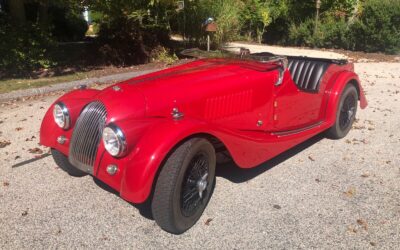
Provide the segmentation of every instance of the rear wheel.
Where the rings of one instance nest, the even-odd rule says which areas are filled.
[[[357,110],[358,100],[358,94],[355,86],[351,84],[347,84],[347,85],[343,91],[341,97],[336,114],[336,118],[335,123],[327,132],[327,137],[334,139],[338,139],[342,138],[346,136],[350,130],[354,122]]]
[[[66,156],[57,150],[55,149],[51,149],[51,152],[54,160],[59,167],[70,175],[73,176],[77,177],[81,177],[86,175],[88,174],[78,169],[69,163],[67,156]]]
[[[157,224],[163,229],[171,233],[178,234],[183,233],[194,225],[201,216],[211,197],[215,183],[215,172],[216,160],[214,147],[208,140],[201,138],[195,138],[187,141],[175,149],[169,157],[162,168],[157,181],[152,202],[152,210],[153,216]]]

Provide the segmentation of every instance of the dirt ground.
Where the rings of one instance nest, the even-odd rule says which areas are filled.
[[[180,236],[171,235],[159,229],[145,208],[125,202],[102,184],[90,177],[77,178],[71,177],[58,168],[48,153],[48,149],[38,145],[40,124],[46,110],[61,93],[55,93],[46,96],[0,105],[0,249],[71,248],[187,249],[263,249],[267,248],[286,249],[300,248],[341,249],[399,249],[400,242],[400,63],[356,63],[356,72],[360,75],[369,103],[368,109],[358,111],[357,120],[348,136],[341,140],[331,140],[317,136],[272,160],[250,170],[242,170],[233,165],[218,166],[216,190],[201,219],[191,230]]]
[[[244,47],[248,48],[253,52],[257,52],[266,51],[277,54],[284,55],[306,56],[313,57],[330,58],[339,59],[343,58],[347,59],[352,62],[357,62],[361,63],[368,62],[400,62],[400,55],[391,55],[380,53],[367,53],[359,51],[352,51],[340,49],[315,49],[304,47],[286,47],[260,44],[252,42],[234,42],[229,44],[229,46],[238,47]]]

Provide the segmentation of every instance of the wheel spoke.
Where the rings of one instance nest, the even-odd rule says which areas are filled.
[[[208,161],[206,157],[203,153],[198,153],[200,154],[194,156],[192,160],[189,164],[186,174],[186,180],[182,183],[181,202],[181,207],[183,215],[190,216],[196,212],[202,202],[201,201],[207,196],[206,187],[208,185],[207,181],[208,173]]]
[[[339,123],[340,128],[344,130],[348,128],[351,124],[351,122],[354,117],[355,113],[355,109],[356,101],[353,95],[348,95],[343,102],[342,106],[340,110]]]

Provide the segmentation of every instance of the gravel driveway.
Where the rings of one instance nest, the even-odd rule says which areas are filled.
[[[67,249],[75,248],[186,249],[263,249],[267,248],[288,249],[298,248],[399,249],[400,241],[400,63],[365,63],[356,65],[356,71],[360,74],[370,106],[365,110],[359,110],[358,119],[353,129],[345,139],[335,141],[318,136],[280,156],[252,170],[240,170],[231,165],[218,167],[217,185],[213,197],[199,222],[185,234],[177,236],[162,231],[151,218],[146,207],[132,205],[122,199],[91,177],[75,178],[69,176],[57,167],[50,156],[46,158],[47,149],[38,145],[40,122],[46,110],[56,98],[57,94],[0,106],[0,249],[62,248]]]

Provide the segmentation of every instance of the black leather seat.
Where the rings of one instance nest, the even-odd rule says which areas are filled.
[[[319,85],[322,77],[327,69],[331,63],[323,61],[316,60],[305,58],[292,58],[288,57],[288,66],[293,80],[299,88],[305,91],[316,92],[319,90]]]

